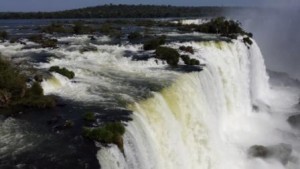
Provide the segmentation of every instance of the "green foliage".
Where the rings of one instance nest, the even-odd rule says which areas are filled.
[[[106,144],[116,144],[122,152],[123,150],[123,140],[122,136],[123,136],[125,132],[125,128],[123,124],[120,122],[116,122],[114,123],[108,123],[103,126],[104,127],[92,128],[83,128],[83,136],[92,140],[93,140]]]
[[[75,77],[75,73],[74,72],[69,70],[65,68],[61,68],[58,66],[53,66],[51,67],[50,67],[49,71],[51,72],[55,72],[60,74],[70,79],[73,79]]]
[[[195,59],[191,58],[193,59],[190,59],[190,65],[200,65],[200,64],[199,60]]]
[[[75,23],[74,21],[73,29],[73,33],[76,34],[89,34],[94,32],[95,30],[91,27],[87,25],[85,25],[83,21],[76,21]]]
[[[0,18],[5,19],[13,19],[11,18],[18,19],[47,19],[60,18],[64,19],[69,18],[84,18],[82,19],[91,18],[142,18],[175,17],[191,17],[218,16],[223,13],[226,8],[222,7],[184,7],[166,6],[144,5],[103,5],[101,6],[91,7],[79,9],[62,11],[58,12],[31,12],[27,13],[21,12],[23,13],[14,12],[4,13],[0,13]],[[235,9],[231,7],[227,9]]]
[[[176,50],[168,47],[158,47],[156,50],[156,58],[164,60],[166,60],[168,64],[172,66],[176,66],[178,64],[180,55],[179,54]]]
[[[58,43],[57,39],[53,39],[45,37],[42,36],[44,35],[39,34],[37,35],[33,35],[28,38],[31,41],[39,44],[44,48],[56,48],[57,46],[57,41]]]
[[[128,39],[130,40],[134,40],[139,39],[143,37],[142,34],[136,31],[137,32],[132,32],[128,35]]]
[[[120,28],[113,27],[111,24],[105,23],[106,24],[102,24],[99,30],[100,32],[100,33],[108,35],[112,37],[121,37],[121,32]]]
[[[15,99],[23,97],[25,94],[26,88],[26,84],[25,77],[19,73],[19,71],[15,68],[8,62],[2,59],[1,60],[1,55],[0,58],[0,89],[4,89],[10,93],[11,93],[13,99]]]
[[[67,33],[71,31],[69,30],[67,30],[64,26],[63,24],[59,23],[53,23],[49,25],[42,28],[42,32],[51,34],[56,33]]]
[[[145,51],[146,50],[154,50],[161,45],[165,44],[166,38],[166,36],[162,35],[164,36],[157,37],[159,38],[152,39],[148,41],[145,42],[143,47]]]
[[[31,96],[43,96],[44,94],[43,88],[41,86],[38,82],[34,82],[31,87],[26,93],[26,95]]]
[[[48,96],[31,96],[29,97],[25,97],[20,99],[15,102],[15,105],[20,106],[36,108],[51,108],[56,106],[56,102],[55,101],[52,97]]]
[[[240,23],[232,20],[227,20],[223,17],[219,17],[214,19],[213,18],[210,22],[200,25],[198,25],[195,30],[199,32],[209,33],[220,34],[224,36],[226,36],[232,34],[245,34],[244,30],[240,27]]]
[[[93,122],[94,121],[96,120],[94,113],[90,112],[86,113],[84,115],[84,120]]]
[[[41,108],[55,107],[55,102],[53,98],[52,97],[44,96],[43,94],[43,90],[39,83],[37,82],[33,83],[31,87],[29,88],[26,87],[26,83],[25,79],[26,79],[17,69],[8,62],[0,58],[0,107],[19,106]]]
[[[182,51],[189,53],[194,54],[194,50],[192,46],[181,46],[178,48]]]
[[[189,59],[191,58],[187,55],[182,55],[180,56],[182,60],[183,60],[186,65],[200,65],[200,64],[199,60],[195,59]]]
[[[0,40],[7,40],[9,36],[7,32],[5,31],[0,31]]]

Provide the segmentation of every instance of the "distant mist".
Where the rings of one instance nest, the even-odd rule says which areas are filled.
[[[237,19],[241,21],[245,29],[253,33],[255,39],[259,45],[265,58],[265,61],[268,69],[284,72],[288,73],[292,77],[300,79],[300,11],[300,2],[295,0],[289,0],[285,1],[282,1],[282,3],[272,4],[273,8],[263,8],[255,10],[249,10],[234,12],[229,12],[228,15],[233,18]]]

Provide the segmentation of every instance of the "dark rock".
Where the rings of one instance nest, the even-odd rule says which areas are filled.
[[[264,158],[268,157],[268,156],[270,153],[267,147],[260,145],[253,145],[255,146],[251,146],[248,151],[248,155],[252,157],[257,157]]]
[[[287,120],[289,124],[293,127],[300,128],[300,114],[296,114],[298,115],[293,115],[288,118]]]
[[[248,154],[250,157],[259,158],[263,158],[263,159],[267,158],[271,158],[276,159],[282,163],[283,165],[287,164],[291,156],[292,150],[292,146],[288,144],[280,143],[281,144],[271,146],[267,146],[257,145],[251,146],[248,150]]]
[[[89,36],[90,40],[92,41],[96,41],[96,40],[95,36]]]
[[[99,50],[94,46],[92,46],[88,45],[90,46],[85,46],[80,49],[80,53],[91,52],[95,52]]]

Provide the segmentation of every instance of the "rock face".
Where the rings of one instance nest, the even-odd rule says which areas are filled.
[[[283,164],[287,164],[291,156],[292,150],[292,146],[287,144],[281,143],[280,144],[271,146],[267,146],[257,145],[251,146],[248,150],[248,156],[254,158],[264,158],[262,159],[271,158],[276,159],[279,161]]]
[[[287,120],[289,124],[293,127],[298,128],[300,128],[300,114],[296,114],[298,115],[293,115],[288,118]]]
[[[264,158],[268,157],[269,153],[270,153],[267,147],[260,145],[253,145],[255,146],[251,146],[248,151],[248,155],[252,157],[257,157]]]
[[[0,90],[0,107],[6,107],[10,104],[12,95],[10,94],[12,93],[10,93],[5,90]]]

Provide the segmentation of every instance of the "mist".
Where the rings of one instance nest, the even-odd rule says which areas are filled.
[[[291,0],[289,1],[279,2],[268,5],[266,4],[262,4],[262,8],[248,10],[238,11],[231,11],[228,15],[241,21],[245,29],[253,33],[255,39],[259,45],[261,49],[264,56],[267,68],[271,70],[277,71],[284,72],[288,73],[291,77],[295,78],[300,79],[300,34],[299,30],[300,22],[300,4],[295,0]]]

